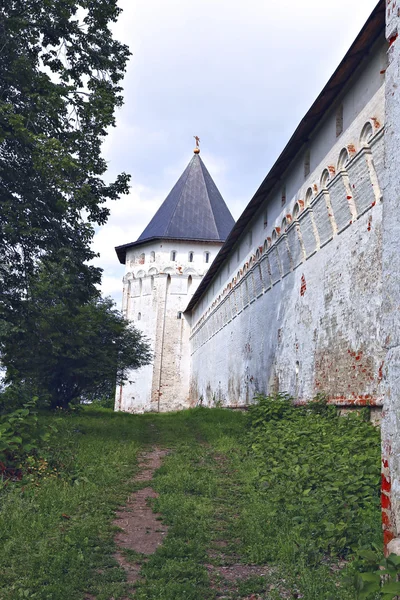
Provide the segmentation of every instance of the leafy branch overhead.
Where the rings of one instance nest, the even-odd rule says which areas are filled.
[[[113,38],[109,27],[121,13],[115,0],[0,0],[0,195],[2,199],[0,218],[0,307],[8,308],[12,297],[19,295],[24,287],[26,274],[34,271],[37,258],[65,247],[73,249],[84,261],[94,257],[89,245],[93,235],[93,224],[105,224],[109,211],[104,202],[127,192],[129,177],[122,172],[111,184],[102,180],[107,166],[101,155],[101,145],[108,128],[115,124],[115,109],[123,104],[121,83],[129,54],[128,48]]]

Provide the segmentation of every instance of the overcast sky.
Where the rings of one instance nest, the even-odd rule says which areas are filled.
[[[275,161],[299,122],[336,68],[376,4],[378,0],[336,0],[332,2],[317,0],[132,0],[119,0],[123,12],[114,30],[117,38],[129,45],[132,54],[124,82],[125,105],[117,114],[117,127],[111,131],[104,145],[104,153],[109,165],[108,178],[112,178],[124,170],[132,175],[130,195],[110,204],[111,214],[107,224],[96,232],[94,247],[100,255],[95,264],[104,268],[102,294],[114,296],[119,307],[124,269],[118,262],[113,246],[136,241],[192,157],[195,134],[201,138],[201,156],[236,220]]]

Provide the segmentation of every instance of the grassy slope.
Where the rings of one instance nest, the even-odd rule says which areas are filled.
[[[135,597],[141,600],[204,600],[217,597],[215,588],[222,585],[214,577],[211,586],[209,572],[204,565],[234,562],[263,562],[270,553],[268,547],[274,548],[275,556],[268,556],[271,562],[278,557],[279,565],[265,579],[253,578],[226,592],[225,598],[246,597],[253,592],[259,592],[263,598],[278,599],[287,591],[299,590],[305,600],[354,600],[354,591],[336,587],[341,574],[333,574],[327,565],[317,560],[311,565],[290,541],[290,523],[280,522],[280,533],[265,526],[270,516],[265,500],[265,490],[258,487],[259,467],[244,445],[246,415],[220,410],[199,409],[171,415],[153,415],[133,416],[101,411],[86,410],[82,415],[62,418],[59,423],[56,450],[48,453],[49,467],[37,484],[27,485],[24,492],[8,490],[0,496],[0,578],[1,600],[36,598],[42,600],[82,600],[89,591],[99,600],[125,597],[124,574],[112,558],[113,512],[132,489],[138,451],[150,443],[174,449],[156,476],[154,486],[160,494],[156,507],[170,527],[164,544],[143,567],[144,581],[138,588]],[[279,583],[281,591],[260,592],[270,588],[267,581]],[[48,476],[54,462],[59,472],[57,477]],[[225,547],[223,553],[219,549],[223,541]],[[379,532],[379,511],[376,515]],[[275,539],[267,539],[273,532]]]

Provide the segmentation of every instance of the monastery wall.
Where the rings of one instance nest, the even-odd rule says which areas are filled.
[[[387,120],[385,130],[385,165],[383,219],[383,317],[382,321],[383,341],[385,347],[384,370],[385,398],[382,423],[382,492],[381,499],[384,540],[388,554],[392,552],[400,555],[400,332],[399,322],[400,306],[400,221],[398,217],[400,201],[400,102],[399,85],[400,63],[400,41],[398,36],[400,29],[400,0],[386,1],[386,36],[389,44],[388,65],[386,76],[386,110]]]
[[[117,389],[115,409],[129,412],[140,413],[150,411],[168,411],[186,408],[188,404],[190,357],[188,350],[190,328],[183,312],[222,244],[204,244],[196,242],[169,241],[164,240],[136,245],[128,249],[126,257],[126,271],[123,280],[123,293],[122,312],[149,340],[155,355],[152,363],[130,373],[129,382]]]
[[[379,318],[382,302],[382,203],[384,148],[386,41],[380,40],[311,136],[308,144],[303,146],[279,183],[266,199],[192,311],[191,353],[192,363],[190,398],[193,403],[239,405],[250,403],[256,392],[287,391],[301,401],[309,399],[323,391],[342,406],[370,404],[380,406],[383,398],[382,375],[384,352],[382,344]]]

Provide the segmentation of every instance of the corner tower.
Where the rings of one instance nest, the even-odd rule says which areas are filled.
[[[234,224],[234,219],[199,155],[200,150],[196,148],[193,158],[155,215],[136,242],[115,247],[120,263],[127,265],[123,281],[123,314],[150,339],[154,355],[153,363],[131,373],[130,381],[117,390],[115,409],[135,413],[151,411],[160,412],[188,408],[190,364],[189,340],[190,326],[184,315],[186,307]]]

